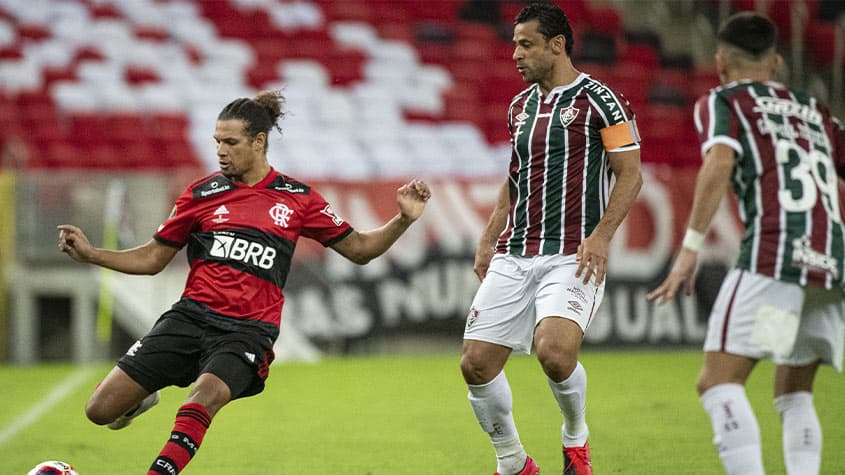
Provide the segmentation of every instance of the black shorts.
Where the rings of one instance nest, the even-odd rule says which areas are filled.
[[[270,365],[274,358],[273,339],[266,332],[249,325],[239,325],[228,318],[224,329],[216,322],[222,317],[207,314],[199,316],[171,310],[162,315],[150,332],[139,340],[118,360],[117,365],[150,393],[171,385],[186,387],[194,382],[202,373],[211,373],[223,380],[229,387],[232,399],[251,396],[263,392]]]

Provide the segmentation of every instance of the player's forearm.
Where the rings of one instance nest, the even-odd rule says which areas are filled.
[[[95,248],[90,256],[88,256],[87,262],[96,265],[123,273],[137,275],[150,275],[157,274],[166,266],[166,262],[162,264],[159,259],[155,259],[151,250],[148,245],[146,245],[126,250],[111,250],[99,248]]]
[[[733,166],[732,151],[729,157],[720,155],[718,151],[707,155],[696,179],[693,204],[688,225],[688,229],[705,234],[726,192]]]
[[[392,219],[379,228],[362,232],[355,232],[339,243],[348,245],[335,248],[346,257],[358,264],[366,264],[371,260],[384,254],[404,233],[410,227],[414,220],[398,212]]]

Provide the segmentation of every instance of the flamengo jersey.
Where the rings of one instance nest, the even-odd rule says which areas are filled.
[[[602,217],[608,201],[611,170],[606,151],[637,149],[639,141],[634,115],[627,100],[587,74],[582,73],[571,84],[555,88],[545,99],[536,83],[514,97],[509,108],[508,118],[512,147],[509,176],[510,184],[510,208],[507,224],[497,243],[496,252],[522,256],[557,254],[574,254],[582,240],[589,236]]]
[[[299,236],[305,236],[328,246],[342,239],[352,231],[351,226],[335,214],[321,195],[309,187],[272,170],[263,180],[251,187],[231,181],[219,172],[193,182],[179,197],[170,218],[161,225],[154,237],[160,243],[179,248],[186,244],[190,270],[182,297],[200,302],[213,311],[228,317],[271,323],[279,327],[284,298],[282,290],[290,268],[292,255]]]
[[[839,197],[837,172],[845,165],[845,131],[828,109],[813,98],[795,92],[776,82],[767,83],[744,81],[715,88],[696,102],[695,119],[704,155],[715,143],[729,145],[736,153],[731,183],[738,199],[740,217],[746,227],[737,264],[738,268],[788,282],[829,288],[842,285],[845,247]]]

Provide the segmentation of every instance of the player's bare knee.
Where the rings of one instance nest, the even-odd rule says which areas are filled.
[[[493,370],[483,362],[471,356],[470,354],[464,353],[461,358],[460,365],[462,373],[466,383],[473,385],[485,384],[492,380],[498,373],[492,374]]]
[[[555,382],[559,382],[568,379],[577,366],[577,353],[570,351],[561,346],[544,344],[546,345],[538,345],[537,350],[537,356],[540,363],[545,374]]]
[[[702,373],[700,374],[696,383],[696,390],[699,396],[703,395],[706,392],[710,389],[720,384],[726,383],[726,381],[721,381],[711,375],[706,371],[702,371]]]
[[[100,425],[105,425],[110,423],[116,419],[117,415],[112,415],[102,404],[98,404],[94,399],[88,401],[85,410],[86,417],[95,424]]]
[[[569,378],[576,367],[577,363],[577,359],[573,359],[567,358],[562,355],[557,355],[553,356],[548,356],[544,358],[540,357],[540,362],[544,372],[549,378],[556,382],[560,382]]]

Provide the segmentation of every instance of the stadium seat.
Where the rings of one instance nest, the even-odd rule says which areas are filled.
[[[341,172],[357,176],[397,176],[430,166],[430,173],[473,174],[465,163],[489,163],[477,169],[498,170],[500,158],[507,162],[507,133],[504,113],[513,95],[527,87],[514,68],[509,33],[513,19],[526,2],[502,0],[493,19],[462,20],[464,0],[426,2],[302,0],[280,2],[276,0],[172,1],[64,0],[60,2],[4,2],[0,9],[0,93],[42,98],[26,108],[19,121],[33,135],[34,148],[46,157],[41,163],[69,166],[147,167],[214,163],[213,143],[209,139],[216,114],[230,96],[248,97],[263,88],[282,88],[291,120],[282,123],[286,136],[277,143],[285,154],[313,154],[314,159],[300,165],[305,173],[326,178]],[[719,82],[711,72],[690,67],[689,57],[668,58],[655,32],[626,30],[621,5],[580,0],[561,3],[576,32],[575,65],[624,93],[640,116],[647,136],[644,159],[675,163],[688,152],[691,100]],[[807,27],[808,50],[817,64],[829,65],[833,55],[830,24]],[[78,124],[84,116],[123,118],[104,125]],[[656,118],[664,107],[685,117],[670,124]],[[780,25],[788,8],[780,4],[768,6]],[[347,169],[325,156],[327,150],[354,163]],[[462,157],[451,163],[438,161],[445,148]],[[415,163],[401,163],[410,146],[418,147]],[[816,11],[817,0],[808,0],[809,13]],[[319,135],[309,134],[315,127],[330,131]],[[684,139],[669,140],[670,131]],[[0,114],[0,124],[11,122],[4,115]],[[127,152],[116,157],[114,147]],[[24,103],[15,99],[15,111]]]
[[[835,53],[836,24],[832,22],[815,20],[809,27],[806,33],[806,39],[808,46],[808,50],[812,59],[820,66],[829,66],[834,62]],[[845,60],[845,49],[842,56]]]

